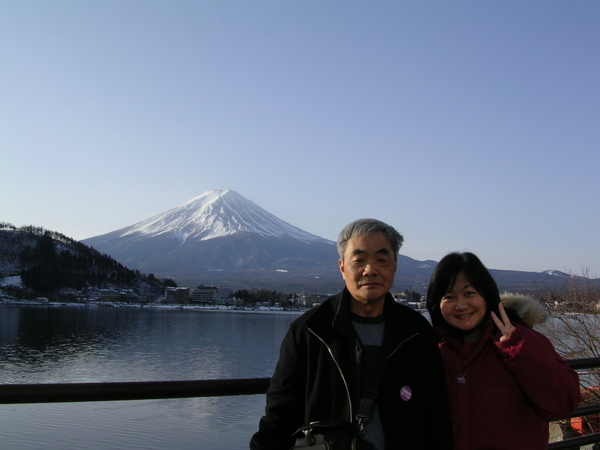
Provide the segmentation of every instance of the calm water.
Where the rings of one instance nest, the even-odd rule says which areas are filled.
[[[279,345],[290,323],[299,314],[284,314],[188,311],[140,308],[76,307],[40,307],[0,305],[0,383],[51,383],[176,380],[271,377],[278,355]],[[0,446],[4,449],[206,449],[245,449],[264,409],[264,395],[250,396],[136,401],[17,405],[0,405]]]

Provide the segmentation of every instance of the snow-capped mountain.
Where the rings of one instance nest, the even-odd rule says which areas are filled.
[[[340,278],[337,272],[337,250],[334,242],[306,232],[278,218],[231,189],[206,192],[174,208],[119,230],[82,241],[129,267],[158,276],[167,276],[179,279],[199,279],[212,284],[217,272],[221,272],[221,276],[250,271],[257,277],[259,271],[283,274],[294,272],[294,276],[320,277],[326,274]],[[247,272],[243,276],[252,276]]]
[[[180,285],[211,284],[242,288],[261,287],[289,292],[305,290],[312,292],[334,292],[343,286],[337,263],[338,256],[335,243],[304,231],[278,218],[232,190],[219,190],[206,192],[176,207],[127,227],[102,235],[87,239],[82,242],[109,255],[122,264],[147,274],[175,279]],[[407,289],[425,292],[433,269],[437,263],[433,261],[418,261],[401,254],[398,258],[398,266],[394,287],[398,292]],[[558,278],[547,274],[524,272],[490,270],[505,291],[530,285],[542,275],[548,280]]]
[[[119,231],[124,231],[122,237],[130,235],[157,236],[170,234],[178,239],[182,245],[189,239],[201,241],[231,235],[242,232],[252,233],[265,237],[288,237],[297,239],[304,242],[331,242],[306,232],[285,222],[246,199],[236,192],[231,190],[216,190],[206,192],[164,213],[159,214]]]

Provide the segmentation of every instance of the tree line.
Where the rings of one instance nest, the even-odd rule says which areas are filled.
[[[149,290],[161,292],[163,288],[162,282],[151,274],[147,276],[138,271],[127,268],[108,255],[103,254],[89,246],[58,233],[32,226],[18,228],[6,223],[0,223],[0,250],[2,254],[1,267],[20,270],[23,288],[12,288],[15,294],[26,297],[28,293],[34,296],[52,294],[63,288],[74,288],[79,290],[88,287],[105,288],[109,286],[126,287],[143,285]]]
[[[280,292],[273,290],[258,288],[248,290],[242,289],[234,292],[232,296],[243,300],[248,303],[269,303],[272,307],[274,303],[278,303],[282,306],[287,306],[292,304],[294,295],[292,294]]]

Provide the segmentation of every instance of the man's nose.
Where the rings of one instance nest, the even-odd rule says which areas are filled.
[[[365,275],[373,275],[377,273],[375,266],[373,263],[367,263],[365,266],[363,273]]]

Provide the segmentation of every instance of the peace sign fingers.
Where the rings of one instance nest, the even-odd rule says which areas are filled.
[[[500,331],[502,335],[499,341],[502,342],[508,339],[512,333],[515,329],[514,325],[510,321],[507,315],[502,303],[499,303],[499,311],[502,319],[501,321],[493,311],[491,314],[491,316],[494,322]]]

